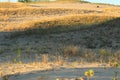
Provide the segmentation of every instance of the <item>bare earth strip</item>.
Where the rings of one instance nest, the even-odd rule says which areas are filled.
[[[95,72],[95,76],[90,79],[92,80],[96,79],[97,80],[111,80],[113,78],[114,72],[112,72],[116,70],[115,69],[109,68],[103,69],[105,68],[71,68],[69,69],[59,69],[47,71],[39,71],[27,73],[21,75],[17,75],[10,78],[10,80],[56,80],[54,79],[59,78],[59,80],[64,80],[68,79],[69,80],[77,78],[84,77],[84,72],[90,69],[93,69]],[[120,79],[120,75],[117,76],[119,76],[118,79]],[[116,69],[119,71],[120,69]]]

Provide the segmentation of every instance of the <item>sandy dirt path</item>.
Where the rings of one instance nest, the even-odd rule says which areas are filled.
[[[40,71],[32,72],[24,74],[22,74],[10,77],[10,79],[8,80],[56,80],[54,79],[59,78],[61,80],[64,78],[68,78],[64,80],[68,80],[67,79],[69,80],[73,78],[77,78],[84,77],[84,72],[90,69],[93,69],[95,72],[95,76],[90,80],[96,80],[94,79],[99,80],[111,80],[114,75],[114,71],[116,71],[116,69],[110,68],[105,69],[103,68],[76,68],[72,69],[59,69],[47,71]],[[117,69],[118,73],[120,73],[120,69]],[[118,80],[120,79],[120,74],[118,74],[119,78]]]

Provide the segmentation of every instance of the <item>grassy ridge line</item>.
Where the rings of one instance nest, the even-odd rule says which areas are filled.
[[[23,16],[28,15],[51,15],[65,13],[69,13],[73,12],[73,13],[75,12],[73,11],[77,12],[81,11],[82,10],[78,10],[76,11],[76,8],[75,10],[74,9],[66,9],[62,8],[64,9],[60,8],[30,8],[32,7],[28,8],[30,7],[26,7],[24,8],[20,8],[14,9],[16,8],[10,8],[9,10],[7,9],[2,9],[1,7],[0,11],[0,15],[5,15],[5,14],[9,16],[12,15],[25,15]]]
[[[36,2],[31,2],[23,3],[19,2],[15,3],[9,2],[0,2],[0,8],[15,8],[28,7],[30,3],[31,4],[39,4],[43,3],[41,4],[46,3],[64,3],[62,4],[67,3],[89,3],[85,1],[83,1],[75,0],[77,1],[73,0],[61,0],[57,1],[50,2],[50,1]]]
[[[21,8],[12,8],[8,9],[4,8],[6,9],[2,8],[0,10],[0,14],[1,16],[5,15],[9,16],[20,15],[18,16],[22,15],[26,16],[24,15],[42,15],[40,16],[45,15],[56,15],[60,14],[58,15],[67,14],[81,14],[88,13],[86,14],[91,13],[99,13],[99,11],[90,10],[80,9],[74,9],[60,8],[36,8],[28,7],[25,7]]]
[[[54,17],[51,18],[47,17],[45,19],[39,20],[27,21],[23,23],[25,24],[22,24],[17,27],[11,28],[13,27],[9,27],[3,31],[15,31],[13,30],[18,31],[24,31],[30,29],[35,29],[42,28],[44,29],[58,27],[65,27],[67,26],[72,27],[82,25],[89,25],[98,24],[108,20],[112,19],[114,18],[109,16],[95,15],[81,15],[73,14],[75,15],[71,14],[73,15],[62,16]]]
[[[91,13],[98,13],[98,15],[101,11],[97,10],[93,10],[79,9],[74,9],[70,8],[72,9],[64,8],[39,8],[41,7],[37,8],[35,8],[25,5],[27,4],[19,3],[3,3],[5,4],[0,3],[0,16],[5,16],[3,15],[11,16],[18,15],[18,16],[22,15],[26,16],[24,15],[53,15],[60,14],[58,15],[65,14],[82,14],[86,13],[84,14],[88,13],[86,14]],[[117,16],[114,14],[118,13],[119,16],[119,14],[120,8],[116,7],[118,8],[106,8],[102,10],[102,14],[103,13],[112,13],[112,15]],[[14,4],[16,6],[10,6]],[[6,6],[6,8],[3,7]],[[17,6],[16,7],[16,8],[13,7]]]
[[[71,9],[67,8],[39,8],[25,7],[21,7],[23,8],[20,7],[18,8],[8,8],[10,9],[6,8],[0,8],[0,16],[6,16],[4,15],[11,16],[15,16],[15,15],[19,16],[23,15],[22,16],[34,15],[38,15],[42,16],[47,15],[57,15],[72,14],[87,14],[91,13],[95,14],[96,13],[101,14],[105,15],[103,14],[108,14],[108,13],[113,15],[114,16],[120,16],[119,14],[120,8],[105,8],[105,9],[101,11],[97,10],[93,10],[79,9],[75,9],[69,8]],[[118,14],[118,15],[115,14],[119,13]]]
[[[115,17],[105,16],[100,15],[102,16],[94,15],[70,15],[68,16],[69,15],[65,16],[50,18],[46,18],[42,20],[38,20],[28,21],[23,24],[22,24],[17,27],[8,27],[1,30],[5,32],[9,31],[7,32],[12,31],[18,31],[16,32],[22,31],[27,32],[31,33],[29,32],[34,32],[35,29],[36,31],[37,29],[38,33],[42,33],[44,34],[53,32],[57,32],[66,31],[66,30],[68,31],[72,30],[76,30],[80,28],[83,28],[83,26],[86,27],[92,25],[98,24],[106,21],[109,20],[113,19]]]

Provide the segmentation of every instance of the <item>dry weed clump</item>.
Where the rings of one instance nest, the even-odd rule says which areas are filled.
[[[64,61],[62,56],[58,56],[57,64],[59,65],[63,65]]]
[[[48,54],[44,54],[43,56],[42,54],[42,62],[43,64],[47,64],[48,62]]]
[[[73,45],[65,47],[64,52],[64,56],[67,56],[65,57],[70,56],[72,55],[73,56],[77,56],[79,53],[79,47],[78,46],[74,46]]]

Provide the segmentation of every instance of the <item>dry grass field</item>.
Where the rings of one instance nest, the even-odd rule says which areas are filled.
[[[20,76],[20,79],[16,79],[13,74],[20,75],[24,73],[28,73],[27,77],[31,71],[36,71],[51,70],[63,68],[75,68],[98,67],[113,67],[117,64],[119,63],[120,57],[120,7],[118,6],[101,4],[97,4],[80,2],[55,2],[51,3],[47,2],[49,3],[0,3],[0,75],[3,79],[7,74],[8,76],[6,77],[13,76],[9,79],[12,80],[21,80]],[[23,78],[22,80],[29,80],[29,78]],[[33,78],[35,79],[30,79],[32,80],[37,79]],[[43,79],[39,79],[37,80],[41,80]]]
[[[40,24],[48,24],[49,21],[51,23],[48,25],[44,25],[47,27],[51,27],[51,24],[54,28],[54,25],[69,26],[69,25],[73,26],[75,25],[84,24],[82,25],[89,23],[87,24],[92,24],[101,22],[115,17],[119,17],[119,13],[120,9],[119,7],[110,6],[110,7],[106,5],[101,5],[100,8],[97,8],[97,4],[93,4],[92,6],[88,3],[84,4],[76,3],[65,3],[67,4],[58,3],[58,5],[55,4],[57,3],[52,3],[48,5],[44,3],[42,4],[36,4],[28,6],[24,4],[20,3],[1,3],[0,14],[1,18],[0,19],[1,23],[0,27],[0,31],[4,31],[19,30],[23,30],[27,28],[28,29],[32,28],[36,28],[41,27],[40,25],[36,25],[37,23]],[[60,22],[57,23],[59,24],[54,24],[57,20],[58,22],[60,19]],[[61,24],[61,20],[62,22],[63,20],[62,25]],[[89,8],[86,6],[90,6]],[[77,20],[76,18],[77,16]],[[7,6],[8,5],[10,6]],[[36,5],[38,6],[35,6]],[[83,20],[80,20],[81,19]],[[100,20],[97,20],[98,19]]]

